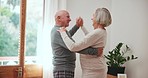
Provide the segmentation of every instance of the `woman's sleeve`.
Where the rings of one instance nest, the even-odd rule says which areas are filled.
[[[97,36],[95,36],[95,32],[92,32],[85,36],[83,40],[79,42],[75,42],[70,39],[66,32],[60,32],[61,35],[64,42],[70,51],[79,51],[84,49],[88,47],[93,45],[93,43],[94,45],[97,40]]]
[[[81,28],[85,35],[87,35],[89,33],[87,29],[83,26]]]

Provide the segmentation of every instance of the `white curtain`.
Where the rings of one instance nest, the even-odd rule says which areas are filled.
[[[58,10],[62,9],[66,9],[66,0],[44,0],[44,12],[43,17],[44,15],[43,24],[43,28],[42,26],[40,27],[39,28],[40,31],[38,31],[37,49],[38,63],[39,64],[43,66],[43,78],[53,78],[52,75],[53,77],[52,72],[53,67],[52,64],[52,51],[50,43],[50,32],[55,23],[54,18],[55,12]]]

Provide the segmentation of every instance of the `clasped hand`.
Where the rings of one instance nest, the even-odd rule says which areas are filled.
[[[79,16],[76,20],[76,26],[80,27],[83,26],[83,19],[80,17]]]

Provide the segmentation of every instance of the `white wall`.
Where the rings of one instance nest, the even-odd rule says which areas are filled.
[[[148,66],[147,68],[148,61],[147,63],[148,57],[147,58],[148,52],[148,47],[147,49],[148,43],[148,35],[146,35],[148,32],[148,8],[147,10],[148,4],[148,0],[67,0],[67,8],[70,13],[72,20],[70,24],[71,25],[75,24],[75,18],[79,16],[83,16],[81,17],[84,18],[84,26],[86,26],[91,32],[92,28],[92,22],[91,20],[92,14],[98,6],[99,7],[105,6],[111,11],[112,15],[113,21],[112,25],[108,28],[107,27],[108,34],[108,38],[107,45],[105,51],[106,53],[113,48],[120,42],[123,42],[129,45],[132,49],[135,55],[139,57],[138,58],[137,60],[130,61],[126,63],[126,72],[128,76],[128,78],[147,78],[148,76],[147,71],[148,73]],[[80,78],[81,74],[81,68],[79,62],[79,56],[77,53],[76,70],[76,74],[75,78]],[[82,39],[84,35],[83,34],[81,31],[82,30],[79,30],[74,37],[75,40],[78,41]],[[69,27],[70,28],[73,26]]]
[[[128,76],[128,78],[147,78],[148,76],[148,66],[147,68],[148,61],[147,63],[148,57],[147,58],[148,51],[147,45],[148,47],[148,35],[146,35],[148,32],[148,8],[147,10],[148,4],[148,0],[112,0],[112,7],[113,23],[111,29],[110,43],[110,47],[114,47],[118,42],[123,42],[127,44],[131,47],[132,47],[134,54],[139,57],[138,58],[137,60],[132,60],[134,61],[127,62],[126,67],[126,72]]]

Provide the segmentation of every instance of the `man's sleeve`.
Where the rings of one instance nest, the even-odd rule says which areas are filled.
[[[87,48],[82,50],[76,53],[84,54],[93,55],[98,55],[98,48],[95,48],[89,47]]]

